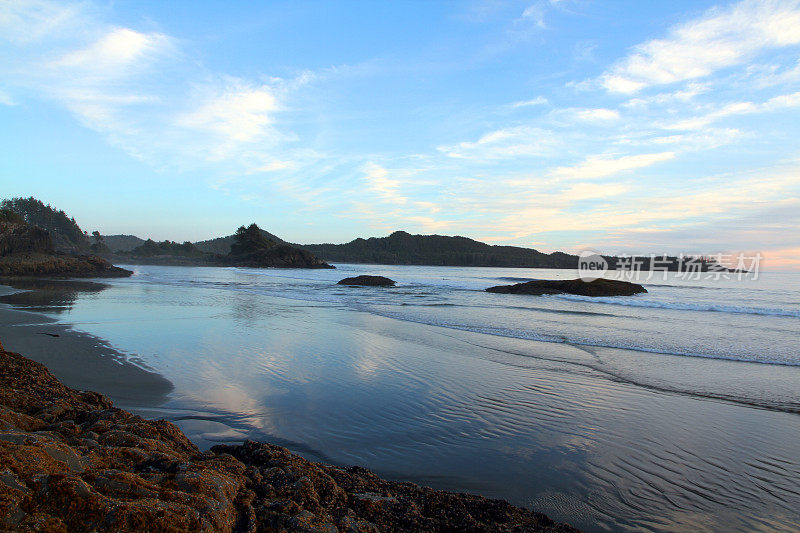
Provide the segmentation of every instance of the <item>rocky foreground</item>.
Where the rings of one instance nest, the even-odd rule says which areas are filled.
[[[343,468],[310,462],[278,446],[252,442],[237,446],[217,446],[208,452],[200,452],[177,427],[166,421],[149,421],[114,407],[109,399],[97,393],[75,390],[62,385],[45,367],[18,354],[4,351],[0,344],[0,529],[19,531],[249,531],[366,532],[391,531],[576,531],[567,525],[557,524],[544,515],[512,506],[505,501],[439,491],[411,484],[387,481],[360,467]]]

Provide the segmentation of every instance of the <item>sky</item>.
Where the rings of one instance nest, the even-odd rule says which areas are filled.
[[[227,235],[241,224],[253,222],[291,242],[346,242],[356,237],[383,236],[397,230],[467,236],[486,242],[574,252],[589,248],[606,253],[763,253],[766,267],[800,269],[800,0],[670,1],[559,0],[262,2],[143,1],[67,2],[0,0],[0,197],[34,196],[72,214],[84,230],[183,241]]]

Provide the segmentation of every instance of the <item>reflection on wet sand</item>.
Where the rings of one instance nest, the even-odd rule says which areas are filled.
[[[27,278],[0,278],[0,285],[5,285],[20,291],[0,296],[0,302],[12,305],[16,308],[32,311],[42,311],[60,313],[70,310],[80,294],[97,293],[107,288],[106,284],[89,281]]]
[[[139,358],[122,353],[105,340],[81,331],[76,331],[68,324],[58,323],[53,317],[38,313],[44,312],[58,316],[70,311],[81,296],[95,295],[107,288],[105,284],[88,281],[32,279],[0,280],[6,294],[0,295],[0,303],[11,305],[15,310],[0,305],[0,337],[6,349],[24,354],[30,359],[45,364],[52,373],[67,385],[76,388],[96,391],[111,397],[121,406],[133,409],[163,404],[174,387],[169,380],[154,372]]]

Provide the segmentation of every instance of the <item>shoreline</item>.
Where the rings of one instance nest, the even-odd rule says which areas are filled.
[[[174,383],[175,389],[164,406],[129,410],[148,419],[166,418],[203,452],[224,444],[238,450],[244,441],[272,443],[308,460],[342,468],[354,464],[367,466],[381,478],[498,498],[524,508],[530,508],[589,531],[639,526],[655,521],[667,529],[694,524],[695,517],[672,507],[673,500],[712,523],[745,531],[769,511],[788,524],[795,515],[748,480],[772,476],[758,467],[761,461],[783,461],[786,443],[797,425],[796,414],[746,409],[740,400],[708,396],[728,388],[759,399],[763,389],[757,383],[769,383],[771,400],[794,400],[794,373],[767,364],[755,375],[741,364],[654,354],[647,357],[625,350],[528,341],[419,324],[352,309],[259,293],[223,290],[231,277],[248,288],[250,277],[225,271],[218,276],[221,289],[196,291],[195,285],[153,289],[149,283],[42,282],[41,290],[0,297],[29,319],[30,336],[54,344],[59,338],[45,335],[53,322],[30,310],[42,310],[62,324],[68,322],[133,355],[139,354]],[[729,487],[744,487],[758,506],[730,513],[723,508],[701,508],[707,487],[694,471]],[[665,500],[660,505],[633,511],[608,488],[613,485]],[[622,446],[641,427],[654,437],[641,440],[633,458]],[[713,492],[728,505],[737,500],[735,491]],[[656,486],[640,481],[642,475],[657,475]],[[673,457],[673,463],[661,466],[658,457]],[[69,287],[77,283],[83,288],[69,297]],[[356,384],[342,397],[342,385]],[[190,302],[192,306],[174,307],[175,302]],[[701,432],[692,421],[704,420]],[[784,481],[773,479],[777,491]],[[592,514],[592,503],[602,510]],[[471,415],[477,408],[484,416]]]
[[[0,305],[0,336],[6,349],[25,354],[32,360],[43,364],[65,385],[76,388],[95,391],[114,398],[117,403],[135,408],[155,407],[166,402],[174,386],[166,377],[133,363],[123,354],[116,350],[104,340],[91,334],[76,330],[69,324],[63,324],[41,313],[17,308],[3,301]],[[7,285],[0,285],[0,299],[5,299],[27,289],[14,288]]]
[[[342,468],[309,461],[278,446],[248,440],[242,445],[220,445],[202,453],[176,426],[164,420],[150,421],[113,406],[110,399],[94,392],[78,391],[61,384],[45,366],[0,347],[0,460],[5,470],[0,476],[0,513],[5,526],[19,531],[54,530],[90,530],[125,531],[141,529],[183,531],[253,531],[272,528],[293,531],[433,531],[440,530],[573,532],[575,528],[554,522],[545,515],[513,506],[504,500],[491,500],[479,496],[439,491],[409,483],[386,481],[361,466]]]

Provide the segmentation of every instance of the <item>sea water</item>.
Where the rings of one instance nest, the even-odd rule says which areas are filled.
[[[133,278],[107,281],[105,290],[77,291],[69,300],[50,305],[37,299],[28,306],[104,339],[136,361],[165,375],[176,387],[168,402],[156,410],[127,406],[145,415],[173,420],[202,447],[249,438],[282,444],[314,460],[366,466],[387,477],[508,499],[588,530],[786,530],[800,525],[800,274],[762,272],[757,279],[690,279],[658,273],[643,282],[649,293],[630,297],[531,296],[485,293],[486,287],[535,279],[575,278],[575,272],[560,270],[357,265],[337,265],[337,270],[295,270],[132,266]],[[344,287],[335,281],[356,274],[380,274],[398,281],[395,288]]]

